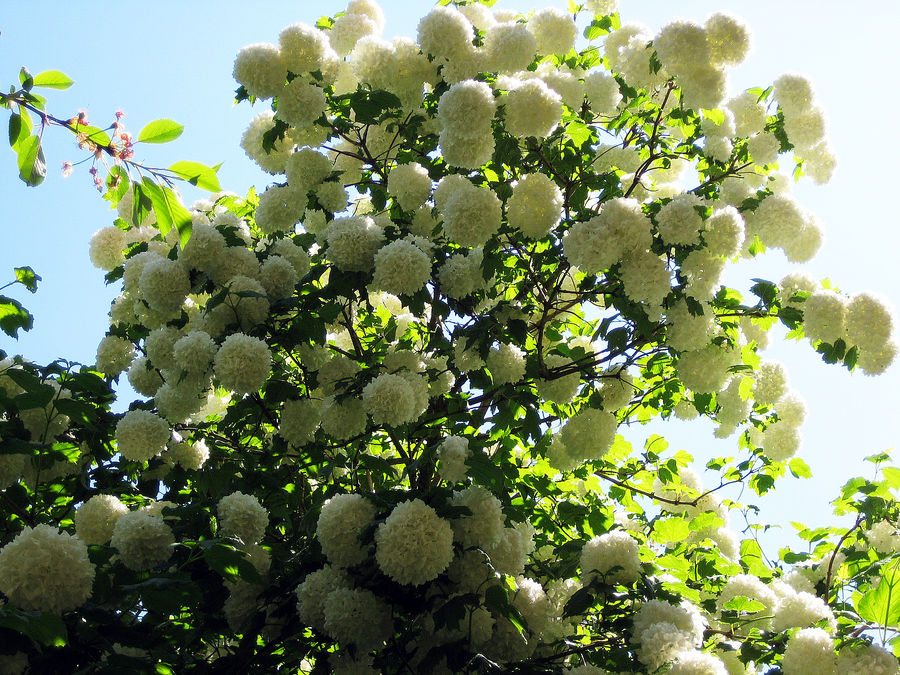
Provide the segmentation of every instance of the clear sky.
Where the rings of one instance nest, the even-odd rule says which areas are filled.
[[[269,177],[257,170],[238,147],[240,135],[256,109],[233,105],[232,65],[235,52],[250,42],[274,41],[283,26],[341,10],[344,3],[276,0],[247,2],[213,0],[101,3],[76,3],[48,0],[41,3],[5,3],[0,12],[0,83],[8,89],[23,64],[34,73],[60,68],[77,82],[68,92],[47,91],[50,112],[65,118],[85,108],[92,123],[103,128],[121,108],[133,133],[154,118],[171,117],[187,127],[178,142],[137,148],[136,158],[160,167],[182,159],[224,164],[219,174],[223,188],[242,193],[253,183],[262,190]],[[676,17],[702,21],[713,11],[728,11],[744,18],[753,31],[755,48],[745,64],[734,70],[730,80],[733,93],[752,86],[766,86],[784,71],[808,73],[829,116],[830,136],[841,164],[832,182],[821,188],[803,180],[794,190],[801,202],[819,216],[826,229],[826,242],[807,270],[849,292],[878,290],[900,308],[900,273],[896,259],[900,246],[900,224],[890,185],[900,151],[900,137],[892,126],[900,101],[893,65],[900,4],[884,2],[844,3],[803,0],[742,2],[738,0],[622,0],[622,22],[644,22],[653,32]],[[60,176],[61,161],[83,159],[65,131],[50,129],[44,136],[50,176],[40,188],[27,188],[17,179],[13,152],[0,150],[0,279],[11,278],[13,266],[30,265],[44,278],[38,295],[16,294],[36,315],[36,327],[16,342],[0,334],[0,348],[44,363],[60,356],[90,364],[105,329],[110,301],[117,293],[88,262],[87,243],[95,229],[111,224],[113,214],[94,190],[85,164],[66,180]],[[788,365],[792,386],[806,399],[809,408],[801,454],[816,475],[812,481],[784,480],[775,499],[758,501],[764,508],[761,520],[784,524],[796,519],[811,525],[828,522],[828,502],[848,477],[872,471],[861,458],[897,445],[900,404],[900,363],[877,379],[826,366],[805,342],[771,347],[765,354]],[[626,432],[636,439],[650,431],[668,436],[674,449],[684,448],[699,458],[735,453],[735,440],[713,441],[711,424],[695,423]],[[417,21],[431,3],[385,1],[386,35],[414,36]],[[736,267],[729,280],[761,277],[776,281],[793,268],[778,251]],[[496,6],[527,10],[531,3],[502,0]],[[769,546],[779,546],[785,539],[778,535]]]

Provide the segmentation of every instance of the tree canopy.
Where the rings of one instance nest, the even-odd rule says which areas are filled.
[[[9,112],[9,138],[23,182],[37,187],[47,172],[41,137],[52,126],[68,130],[91,158],[94,181],[117,215],[90,240],[90,260],[121,290],[93,365],[0,356],[0,635],[3,672],[624,673],[895,673],[900,549],[896,495],[900,474],[886,454],[872,455],[877,477],[850,479],[834,503],[836,515],[853,514],[852,526],[797,526],[809,550],[763,552],[750,526],[739,533],[731,518],[754,508],[721,495],[728,486],[743,484],[750,499],[774,490],[780,477],[810,473],[797,452],[806,409],[780,364],[760,356],[776,323],[835,366],[877,376],[896,356],[891,308],[875,293],[849,294],[802,273],[755,281],[748,295],[721,283],[726,265],[780,248],[792,263],[811,260],[822,241],[820,222],[790,194],[792,180],[828,181],[836,164],[811,82],[795,73],[727,98],[726,75],[748,52],[748,29],[728,14],[671,23],[654,35],[620,20],[616,0],[592,0],[520,15],[480,2],[443,2],[420,19],[416,38],[381,39],[385,17],[373,0],[353,0],[337,16],[285,27],[273,43],[247,45],[235,57],[236,101],[258,106],[240,145],[273,181],[242,194],[222,191],[215,167],[188,160],[153,169],[135,158],[135,144],[176,142],[183,128],[171,119],[155,120],[132,136],[118,119],[107,129],[53,115],[41,91],[73,84],[61,71],[23,72],[0,102]],[[733,440],[733,453],[698,467],[686,451],[671,451],[662,433],[636,448],[621,433],[631,425],[663,425],[671,419],[713,419],[716,436]],[[13,337],[33,320],[21,301],[0,295],[0,328]],[[121,414],[110,411],[122,377],[141,395]],[[210,195],[184,204],[178,186],[188,182]],[[34,292],[40,278],[21,266],[14,282]]]

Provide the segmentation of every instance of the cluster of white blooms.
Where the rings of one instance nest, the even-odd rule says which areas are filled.
[[[360,589],[337,588],[328,594],[323,604],[324,624],[325,631],[338,641],[354,645],[362,652],[367,652],[381,645],[392,634],[391,608],[371,591]]]
[[[852,296],[847,307],[846,332],[848,343],[857,346],[859,350],[859,366],[868,374],[880,374],[894,361],[898,350],[896,342],[892,339],[894,323],[893,313],[886,300],[871,292],[863,292]]]
[[[129,341],[123,338],[107,334],[101,341],[97,348],[96,361],[97,369],[110,376],[116,377],[131,365],[135,352],[133,344]]]
[[[325,236],[328,246],[328,253],[329,257],[339,269],[346,271],[370,271],[374,266],[374,258],[377,251],[381,248],[384,235],[382,231],[369,216],[352,216],[333,220],[326,229]]]
[[[549,136],[559,124],[562,113],[562,100],[559,94],[540,79],[531,78],[519,83],[514,83],[513,87],[504,97],[506,116],[506,129],[515,136],[543,138]]]
[[[137,409],[126,412],[116,425],[116,440],[119,453],[127,460],[142,462],[162,453],[165,449],[171,435],[171,430],[165,420],[149,411]]]
[[[637,656],[642,663],[646,664],[651,672],[674,659],[680,654],[700,646],[706,623],[697,608],[685,601],[680,605],[674,605],[658,600],[650,600],[641,604],[633,619],[633,641],[639,645]]]
[[[454,537],[466,547],[473,546],[490,546],[499,541],[504,525],[504,518],[499,500],[482,486],[473,486],[462,491],[454,492],[452,500],[453,505],[467,507],[472,514],[454,519],[451,523],[454,533]]]
[[[633,252],[644,251],[650,247],[652,241],[651,222],[643,213],[637,199],[616,198],[603,204],[599,214],[588,221],[577,223],[569,229],[563,240],[566,258],[585,273],[602,272]]]
[[[77,608],[90,597],[95,574],[95,566],[89,560],[86,544],[78,537],[63,533],[46,524],[40,524],[33,528],[27,527],[0,550],[0,589],[11,603],[24,610],[48,611],[58,614]]]
[[[796,632],[788,639],[781,665],[783,672],[787,675],[804,675],[811,672],[820,673],[824,675],[837,675],[836,666],[836,656],[834,652],[834,642],[826,631],[820,628],[805,628]]]
[[[438,279],[440,283],[441,291],[451,298],[460,299],[486,287],[487,283],[482,272],[483,248],[476,248],[465,254],[455,254],[449,257],[440,268]]]
[[[466,179],[454,182],[442,210],[444,232],[451,240],[461,245],[470,247],[483,246],[497,231],[501,224],[502,215],[501,202],[493,191],[487,188],[475,186]]]
[[[465,479],[468,469],[465,461],[471,454],[469,447],[469,440],[463,437],[453,436],[445,439],[438,448],[438,456],[440,463],[438,470],[442,479],[452,483],[460,482]]]
[[[268,378],[271,368],[271,355],[265,341],[240,333],[234,333],[226,338],[215,355],[213,366],[216,378],[223,387],[237,394],[246,394],[258,391]]]
[[[254,544],[260,541],[264,535],[269,519],[268,511],[261,505],[256,497],[238,491],[221,498],[218,503],[217,510],[218,531],[220,536],[235,537],[239,539],[245,544]]]
[[[359,539],[359,534],[371,524],[377,511],[371,501],[359,494],[339,494],[326,501],[322,508],[317,524],[316,535],[324,554],[332,564],[338,567],[347,567],[361,563],[368,556]]]
[[[754,628],[763,630],[769,627],[771,618],[779,597],[757,577],[749,574],[738,574],[729,578],[722,588],[716,602],[717,608],[721,613],[728,603],[737,597],[748,598],[764,604],[764,609],[751,613],[742,613],[740,617],[742,625],[737,626],[734,630],[740,631],[745,625],[747,629]]]
[[[543,238],[557,225],[562,215],[563,199],[562,192],[549,176],[538,173],[532,173],[524,176],[514,184],[512,194],[507,203],[507,217],[510,225],[520,230],[524,236],[533,239]]]
[[[279,434],[292,445],[301,447],[312,440],[320,423],[321,402],[316,399],[285,400],[281,410],[279,430]]]
[[[87,545],[104,545],[110,540],[115,525],[119,517],[128,512],[128,507],[113,495],[99,494],[92,497],[86,502],[77,508],[74,518],[77,536]]]
[[[378,250],[374,257],[374,263],[375,267],[373,279],[374,287],[396,295],[410,295],[423,288],[431,276],[431,260],[429,254],[418,246],[406,240],[395,240]]]
[[[175,341],[173,348],[173,358],[177,367],[189,373],[205,373],[209,368],[217,351],[218,347],[209,335],[203,331],[192,331]]]
[[[700,230],[705,224],[697,208],[703,206],[700,198],[692,193],[681,193],[665,204],[656,216],[659,235],[665,243],[672,245],[693,245],[699,242]]]
[[[364,387],[362,394],[364,408],[375,424],[384,424],[395,427],[416,420],[423,411],[414,388],[414,383],[422,378],[406,373],[396,374],[384,373],[379,375]]]
[[[201,439],[193,442],[187,442],[183,441],[170,444],[168,449],[164,456],[166,461],[177,464],[186,470],[195,471],[201,469],[208,459],[210,455],[210,451],[205,441]]]
[[[557,376],[546,378],[540,378],[535,381],[539,395],[546,400],[561,404],[567,404],[573,400],[581,383],[581,374],[577,370],[561,377]],[[543,359],[545,367],[551,370],[572,365],[572,360],[557,354],[548,354]]]
[[[377,563],[383,572],[399,583],[403,584],[420,585],[432,580],[447,568],[453,557],[453,533],[449,522],[438,516],[434,509],[418,499],[399,503],[375,532],[376,552]]]
[[[325,601],[329,594],[338,589],[345,589],[350,588],[350,583],[342,570],[336,567],[327,565],[321,569],[309,574],[296,590],[298,615],[304,623],[321,631],[325,631],[325,620],[324,609]]]
[[[824,620],[833,632],[836,622],[832,610],[822,599],[811,593],[804,591],[795,591],[791,588],[779,587],[779,601],[775,608],[772,629],[776,632],[781,632],[794,627],[804,628]]]
[[[443,156],[448,164],[465,168],[476,168],[490,159],[494,148],[494,139],[492,133],[492,122],[497,106],[491,89],[487,84],[470,79],[466,79],[451,86],[440,98],[438,108],[438,119],[441,124],[439,142]]]
[[[524,352],[515,345],[504,343],[496,348],[491,348],[485,360],[486,365],[491,374],[495,385],[509,384],[517,382],[524,376],[526,366]]]
[[[560,440],[565,447],[566,454],[581,461],[600,459],[607,453],[613,442],[617,425],[615,416],[607,411],[590,408],[585,408],[567,420],[560,432]]]
[[[149,570],[170,558],[175,540],[172,530],[164,521],[161,515],[154,515],[142,509],[125,513],[118,517],[113,528],[110,545],[117,550],[121,561],[128,568],[137,571]]]
[[[835,159],[826,136],[826,122],[824,112],[818,104],[811,83],[805,76],[795,73],[786,73],[774,81],[774,93],[784,117],[784,128],[796,154],[806,158],[808,171],[815,181],[820,183],[828,181],[836,165]]]
[[[636,581],[640,575],[640,563],[638,542],[629,534],[621,530],[613,530],[602,535],[593,537],[582,549],[579,563],[586,583],[599,574],[607,583],[628,585]]]
[[[90,239],[89,256],[94,266],[105,271],[110,271],[123,264],[125,260],[123,250],[126,246],[126,233],[115,226],[109,226],[97,230]]]
[[[842,675],[892,675],[900,670],[900,664],[895,656],[882,647],[874,644],[860,644],[854,645],[850,644],[841,648],[837,658],[836,671]]]

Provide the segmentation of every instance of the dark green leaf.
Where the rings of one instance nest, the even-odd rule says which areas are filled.
[[[234,582],[242,580],[252,583],[261,583],[260,575],[242,551],[229,544],[218,542],[203,551],[203,556],[210,567],[221,574],[229,581]]]
[[[184,126],[170,119],[159,119],[149,123],[142,128],[138,135],[138,142],[153,143],[164,143],[172,141],[178,138],[183,132]]]
[[[67,645],[67,632],[65,624],[59,616],[49,612],[24,611],[7,606],[0,609],[0,625],[25,635],[40,645],[52,647],[61,647]]]
[[[11,298],[4,296],[0,296],[0,329],[11,337],[18,339],[18,329],[29,330],[33,327],[33,316],[17,301]]]

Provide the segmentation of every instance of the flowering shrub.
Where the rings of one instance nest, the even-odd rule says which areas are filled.
[[[782,323],[829,362],[874,375],[888,368],[896,354],[892,311],[876,293],[845,294],[796,270],[777,283],[757,279],[748,295],[722,285],[726,265],[780,248],[791,263],[811,260],[822,240],[821,225],[794,197],[778,166],[793,162],[796,177],[825,183],[836,165],[811,83],[798,74],[783,75],[770,87],[727,96],[727,71],[748,52],[749,31],[730,15],[670,23],[656,34],[620,20],[615,0],[519,15],[481,3],[446,3],[425,14],[412,38],[381,39],[385,18],[373,0],[353,0],[339,16],[287,27],[270,43],[245,46],[234,60],[239,99],[260,106],[239,144],[273,183],[244,197],[220,191],[214,169],[193,163],[171,171],[211,193],[184,207],[161,174],[145,175],[121,135],[86,147],[120,160],[101,184],[120,218],[90,238],[89,257],[121,289],[92,369],[58,361],[43,369],[19,357],[0,360],[0,487],[5,505],[0,554],[0,654],[39,673],[104,663],[159,672],[537,672],[608,673],[897,672],[890,644],[899,623],[898,469],[885,466],[875,480],[852,479],[835,502],[836,514],[854,516],[851,526],[801,530],[810,549],[765,557],[751,530],[735,531],[731,514],[752,508],[723,497],[726,486],[741,483],[750,499],[767,493],[786,472],[809,473],[800,455],[805,408],[781,364],[760,357],[773,324]],[[709,418],[736,449],[700,476],[687,452],[669,452],[659,436],[636,448],[622,434],[628,425],[664,421]],[[54,80],[45,73],[0,100],[19,117],[36,104],[29,88]],[[122,414],[110,413],[113,382],[124,371],[140,397]],[[138,138],[172,140],[180,131],[163,119]],[[27,134],[9,138],[27,160]],[[42,117],[82,135],[81,124]]]

